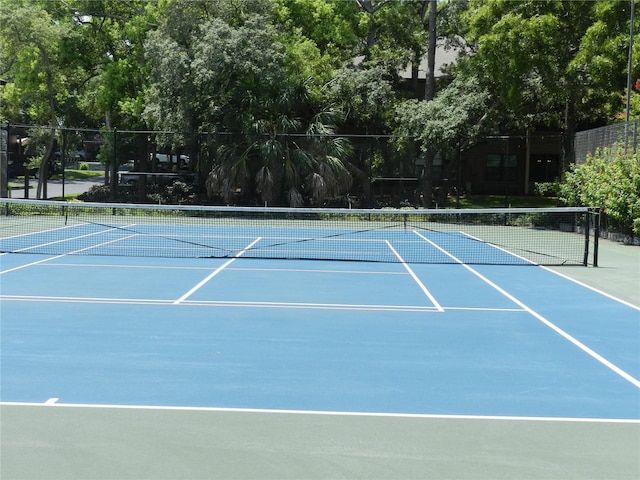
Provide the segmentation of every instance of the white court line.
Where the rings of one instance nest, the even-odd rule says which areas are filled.
[[[410,312],[437,312],[436,307],[430,306],[358,304],[332,304],[310,303],[274,302],[206,301],[186,301],[179,304],[183,306],[210,307],[233,307],[256,308],[300,309],[317,310],[346,310],[369,311]],[[125,305],[175,305],[175,300],[147,299],[105,298],[73,297],[29,296],[7,295],[0,295],[0,301],[17,301],[59,303],[103,304],[110,305],[116,304]]]
[[[7,253],[23,253],[33,249],[39,248],[45,246],[54,245],[89,237],[103,234],[119,230],[119,228],[113,227],[108,229],[81,235],[77,235],[72,237],[64,238],[57,240],[43,243],[19,249],[12,252],[4,252]],[[9,238],[18,238],[24,236],[28,236],[73,228],[80,226],[89,225],[87,224],[70,226],[38,232],[24,234],[13,237],[6,237]],[[72,253],[82,252],[88,248],[73,251]],[[127,228],[134,225],[128,225],[124,227]],[[99,246],[104,244],[99,244],[92,247]]]
[[[538,264],[526,258],[508,250],[495,244],[490,243],[483,240],[479,238],[462,231],[458,233],[460,233],[464,236],[476,241],[480,243],[488,245],[509,255],[510,257],[514,257],[519,259],[528,264],[533,265],[538,265]]]
[[[519,308],[502,308],[480,307],[467,307],[451,306],[447,306],[444,310],[453,310],[476,311],[500,312],[526,312],[526,310]]]
[[[415,230],[414,233],[439,250],[472,273],[526,311],[548,327],[582,350],[596,360],[638,388],[640,388],[640,381],[605,358],[551,322],[490,280],[439,246]]]
[[[4,301],[46,302],[59,303],[77,303],[100,304],[121,304],[126,305],[130,304],[143,305],[147,304],[158,305],[173,305],[174,300],[151,299],[125,298],[91,297],[39,296],[13,295],[0,295],[0,299]]]
[[[622,299],[616,297],[584,283],[579,281],[564,274],[553,269],[543,266],[539,267],[581,286],[604,296],[608,298],[623,304],[636,310],[640,311],[640,306],[635,305]]]
[[[260,241],[263,237],[258,237],[241,251],[237,253],[237,254],[215,270],[209,275],[178,299],[174,301],[174,304],[177,305],[181,303],[194,293],[214,277],[237,259],[240,257],[254,245]]]
[[[640,306],[631,303],[616,297],[603,291],[579,281],[551,268],[545,266],[539,265],[534,262],[496,245],[488,243],[490,246],[522,260],[559,276],[583,287],[591,290],[597,293],[634,309],[640,311]],[[460,232],[464,235],[474,240],[485,243],[480,239],[465,232]]]
[[[134,234],[123,237],[87,247],[62,254],[50,257],[34,262],[22,265],[12,268],[6,270],[0,271],[0,275],[22,269],[28,267],[41,264],[47,262],[70,255],[76,254],[85,251],[89,250],[106,245],[124,240],[137,236],[139,234]],[[74,237],[77,238],[83,238],[81,237]],[[104,231],[99,233],[105,233]]]
[[[3,240],[7,240],[43,234],[51,232],[55,232],[63,230],[77,228],[75,227],[90,225],[89,223],[80,223],[72,225],[66,225],[61,227],[57,227],[44,230],[37,231],[31,232],[27,232],[6,237],[3,238]],[[93,232],[96,233],[102,233],[100,232]],[[79,237],[72,237],[75,238],[81,238]],[[9,253],[8,251],[4,253]]]
[[[282,302],[244,302],[222,301],[196,301],[192,302],[188,301],[183,303],[183,305],[198,306],[226,306],[256,308],[277,308],[323,310],[346,310],[369,311],[409,312],[438,312],[437,308],[433,306],[392,305],[370,304],[358,304],[304,303]]]
[[[640,419],[573,417],[546,417],[524,416],[474,415],[403,413],[344,411],[301,410],[215,407],[156,406],[136,405],[86,404],[46,403],[10,402],[0,402],[0,406],[16,406],[54,408],[116,409],[121,410],[179,411],[198,412],[243,413],[307,415],[397,418],[437,419],[464,420],[515,421],[574,423],[640,424]]]
[[[366,275],[390,275],[395,276],[408,274],[406,272],[390,271],[376,270],[378,271],[354,270],[345,270],[298,268],[267,268],[261,267],[257,268],[251,267],[229,267],[225,270],[234,271],[247,271],[254,272],[258,271],[273,272],[319,273]],[[47,265],[53,267],[57,267],[62,266],[66,267],[91,268],[121,268],[125,269],[186,270],[202,270],[211,271],[211,267],[201,266],[183,266],[161,265],[135,265],[112,263],[65,263],[59,262],[53,265]]]
[[[45,403],[45,405],[52,405],[57,403],[59,399],[60,398],[51,397],[53,398],[49,398]]]
[[[385,240],[385,242],[390,249],[407,271],[414,280],[421,290],[422,290],[439,312],[444,312],[444,310],[434,297],[409,266],[406,262],[393,247],[389,241]]]

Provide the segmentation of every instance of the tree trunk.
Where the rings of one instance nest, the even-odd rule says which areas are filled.
[[[436,35],[437,3],[437,0],[429,0],[429,7],[428,37],[427,58],[427,68],[425,88],[425,100],[429,101],[433,99],[435,95],[435,57],[437,36]]]
[[[411,85],[412,91],[416,98],[420,98],[419,79],[419,70],[421,58],[421,51],[414,51],[411,70]]]
[[[433,205],[433,164],[436,153],[432,148],[428,148],[423,151],[425,162],[420,180],[422,205],[426,208],[431,208]]]
[[[432,101],[435,95],[435,65],[436,35],[437,0],[428,0],[428,9],[429,13],[428,30],[427,63],[427,67],[425,89],[425,101]],[[422,202],[424,207],[429,208],[433,206],[433,164],[434,158],[437,152],[433,151],[428,145],[425,151],[425,146],[422,147],[425,154],[425,163],[421,178]],[[425,11],[423,8],[423,24]]]
[[[39,171],[39,176],[36,197],[37,199],[46,198],[48,194],[47,190],[48,172],[48,160],[53,157],[53,153],[55,144],[55,129],[57,125],[57,121],[55,99],[55,92],[53,84],[53,76],[51,70],[51,63],[49,58],[44,49],[40,48],[40,55],[47,67],[46,72],[46,81],[49,105],[49,110],[51,130],[50,137],[47,149],[43,157],[40,162]]]
[[[563,146],[561,172],[568,169],[569,165],[575,161],[574,140],[576,125],[576,121],[575,104],[571,94],[571,92],[567,97],[565,109],[565,122],[563,136]]]

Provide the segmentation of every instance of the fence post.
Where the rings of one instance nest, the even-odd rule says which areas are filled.
[[[109,170],[110,200],[115,201],[117,197],[116,193],[117,189],[117,166],[116,168],[117,160],[117,128],[114,127],[113,131],[112,148],[112,153],[110,161]]]
[[[67,156],[67,130],[64,126],[61,129],[62,140],[61,157],[62,179],[62,198],[64,201],[65,197],[66,165]]]
[[[599,246],[600,224],[600,209],[595,207],[594,212],[594,241],[593,262],[593,266],[598,268],[598,256]]]
[[[9,124],[6,123],[0,127],[0,197],[5,198],[9,197],[8,180],[8,155],[9,133]]]

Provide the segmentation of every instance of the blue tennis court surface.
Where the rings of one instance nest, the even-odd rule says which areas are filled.
[[[424,262],[425,251],[429,251],[429,263],[452,263],[452,256],[465,263],[481,262],[487,264],[519,263],[524,265],[528,262],[493,246],[479,241],[461,232],[420,231],[411,229],[390,231],[371,229],[364,229],[356,232],[340,229],[314,229],[296,228],[293,235],[291,228],[268,228],[268,238],[260,236],[266,232],[263,226],[252,228],[234,226],[213,228],[181,227],[168,230],[166,225],[108,224],[110,225],[81,224],[72,226],[0,239],[1,251],[28,253],[54,252],[64,254],[71,252],[98,255],[153,256],[219,258],[242,256],[246,258],[311,259],[346,260],[372,260],[386,262],[406,261],[419,263]],[[141,243],[140,237],[154,238],[153,245]],[[24,248],[25,237],[30,245]],[[393,241],[393,247],[389,241],[390,237]]]
[[[637,307],[615,300],[538,266],[440,265],[335,261],[269,260],[250,258],[171,258],[10,254],[0,256],[2,315],[2,402],[226,408],[391,414],[570,418],[640,420],[640,313]],[[400,241],[389,248],[403,257],[410,249]],[[248,249],[255,237],[239,243],[238,249]],[[440,246],[443,239],[428,237]]]

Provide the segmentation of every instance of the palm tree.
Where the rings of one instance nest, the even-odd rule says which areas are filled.
[[[346,163],[351,151],[349,141],[335,136],[335,126],[339,118],[337,112],[329,110],[313,115],[310,119],[304,119],[309,109],[308,90],[304,84],[288,84],[261,102],[253,98],[244,98],[242,113],[230,118],[227,125],[237,128],[242,134],[222,136],[215,150],[215,161],[206,183],[209,196],[220,195],[229,204],[238,189],[249,195],[255,192],[263,204],[286,204],[292,207],[303,206],[306,196],[314,204],[320,204],[327,198],[345,194],[351,186],[352,180]],[[255,107],[259,103],[261,108]]]

